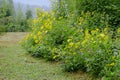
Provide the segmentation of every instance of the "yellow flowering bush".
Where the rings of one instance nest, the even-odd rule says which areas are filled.
[[[38,9],[38,13],[39,12],[38,14],[37,12],[38,18],[33,20],[32,23],[33,23],[32,26],[32,32],[28,34],[29,35],[25,37],[27,38],[22,42],[24,42],[23,45],[27,50],[29,52],[33,55],[36,56],[40,56],[45,58],[49,60],[53,60],[57,61],[61,59],[62,52],[62,48],[63,48],[65,43],[66,43],[68,36],[72,34],[74,31],[75,33],[75,28],[71,28],[71,29],[66,25],[67,26],[63,25],[66,23],[66,20],[63,20],[61,16],[57,22],[55,18],[53,15],[55,13],[51,13],[51,14],[47,12],[42,11]],[[72,47],[72,44],[71,45]]]
[[[108,74],[113,72],[115,77],[117,74],[116,70],[120,69],[120,64],[118,64],[120,60],[120,54],[118,54],[119,50],[120,47],[115,46],[119,44],[118,41],[120,41],[120,39],[118,36],[117,38],[113,40],[112,37],[113,35],[111,29],[105,26],[107,26],[107,21],[105,24],[104,19],[99,23],[96,22],[96,17],[99,16],[103,16],[102,14],[98,14],[92,13],[92,15],[90,15],[90,13],[89,12],[85,14],[83,13],[78,19],[73,21],[71,20],[74,15],[69,15],[68,19],[61,17],[60,17],[57,19],[55,18],[54,13],[50,13],[39,10],[38,10],[37,14],[37,18],[32,21],[32,32],[27,35],[23,41],[22,45],[24,46],[26,50],[34,56],[38,57],[42,57],[50,61],[60,61],[60,59],[63,63],[63,66],[66,71],[75,71],[80,70],[93,74],[93,75],[101,77],[105,76],[114,76],[112,75]],[[102,19],[101,17],[98,17],[98,21]],[[118,28],[117,33],[119,36],[119,30]],[[92,16],[93,16],[93,18],[91,17]],[[117,48],[117,52],[116,50]]]
[[[108,76],[110,76],[109,72],[110,73],[112,73],[113,70],[117,70],[116,67],[117,66],[118,68],[118,62],[116,61],[118,57],[114,54],[112,48],[113,48],[112,44],[113,46],[112,39],[112,35],[109,31],[109,28],[104,28],[103,31],[100,31],[98,28],[94,30],[89,31],[91,30],[87,29],[83,32],[78,32],[76,36],[72,35],[74,36],[72,37],[67,40],[67,44],[64,49],[64,59],[63,57],[64,63],[64,67],[66,71],[73,71],[80,70],[85,71],[97,76],[101,77],[105,75]],[[81,31],[80,29],[79,31]]]

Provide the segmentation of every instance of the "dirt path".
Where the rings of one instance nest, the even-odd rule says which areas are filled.
[[[17,43],[20,39],[24,38],[27,33],[19,32],[13,33],[15,32],[7,32],[9,33],[5,33],[1,35],[0,36],[0,43],[5,43],[3,44],[10,43]]]
[[[7,33],[1,36],[0,37],[0,80],[94,80],[87,76],[87,75],[80,72],[76,73],[66,73],[62,71],[61,65],[57,64],[59,63],[54,63],[46,62],[46,61],[42,59],[38,59],[34,58],[29,55],[27,55],[25,50],[18,44],[18,41],[24,37],[27,33],[23,33],[17,32],[19,33]]]

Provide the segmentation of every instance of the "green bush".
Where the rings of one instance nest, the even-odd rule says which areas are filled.
[[[86,0],[88,1],[84,0],[80,0],[82,1],[77,1],[77,4],[78,14],[82,15],[81,14],[82,10],[84,12],[89,12],[87,11],[92,12],[94,12],[95,11],[99,13],[103,13],[102,14],[104,13],[105,16],[108,15],[108,21],[110,25],[110,27],[111,27],[116,30],[120,25],[119,26],[120,18],[120,13],[119,15],[120,11],[120,7],[119,6],[120,4],[118,0],[95,0],[97,1],[93,0]]]
[[[83,28],[85,30],[87,28],[91,30],[98,28],[102,30],[103,28],[108,27],[109,27],[108,21],[107,17],[109,16],[106,16],[103,14],[95,12],[88,12],[86,13],[82,13],[80,17],[78,19],[78,24],[77,22],[78,26],[79,26]]]
[[[78,17],[74,16],[74,14],[69,15],[67,18],[61,17],[56,18],[56,14],[55,16],[54,13],[50,13],[39,10],[38,14],[38,18],[33,20],[32,25],[32,32],[24,39],[22,43],[23,47],[34,56],[44,58],[50,61],[57,61],[61,60],[63,64],[64,70],[69,72],[72,71],[76,71],[80,70],[91,74],[97,77],[110,80],[114,79],[118,80],[119,79],[118,75],[120,72],[120,63],[120,48],[119,50],[120,30],[118,29],[117,28],[116,38],[112,38],[113,32],[109,26],[108,22],[109,22],[105,15],[95,11],[96,12],[88,12],[84,13],[84,12]]]
[[[0,25],[0,34],[6,31],[6,29],[4,25]]]
[[[33,54],[31,55],[34,55],[44,57],[48,59],[49,60],[57,60],[61,59],[60,54],[61,56],[61,50],[64,46],[66,43],[66,41],[69,35],[73,34],[73,33],[75,30],[74,26],[73,28],[71,28],[66,25],[65,27],[66,20],[61,20],[57,21],[53,20],[55,18],[52,18],[50,14],[47,13],[43,14],[43,12],[40,16],[39,14],[40,18],[36,20],[36,18],[33,22],[35,23],[32,25],[37,27],[33,28],[33,32],[29,35],[30,39],[29,37],[27,42],[26,40],[26,43],[23,45],[27,45],[28,43],[28,46],[23,46],[29,49],[26,50],[31,49]],[[32,44],[33,45],[29,46],[30,44],[29,45],[30,41],[29,43],[30,40]],[[38,44],[36,45],[37,41],[38,42],[42,44]],[[31,39],[32,36],[32,41]],[[41,27],[38,27],[39,26]],[[32,46],[32,49],[31,48]],[[33,48],[34,47],[36,48]]]
[[[101,77],[106,76],[113,77],[117,76],[118,73],[117,72],[119,65],[117,59],[119,59],[119,56],[114,54],[114,49],[113,51],[112,47],[113,49],[112,44],[113,46],[111,34],[107,31],[107,28],[105,28],[103,32],[99,32],[101,31],[97,29],[96,30],[92,30],[90,35],[89,30],[85,30],[85,31],[84,35],[82,32],[81,36],[79,33],[81,32],[75,33],[80,35],[77,36],[73,35],[73,37],[67,40],[68,42],[69,43],[65,46],[64,51],[64,58],[63,56],[64,66],[66,71],[72,71],[81,70],[92,74],[93,75]],[[115,73],[112,75],[110,74]]]
[[[120,25],[120,6],[119,6],[120,4],[118,0],[73,0],[75,1],[71,0],[61,0],[57,2],[55,2],[53,3],[54,7],[53,5],[53,10],[57,13],[55,14],[57,18],[61,16],[65,17],[63,18],[67,18],[70,16],[68,15],[75,14],[77,17],[74,18],[76,18],[80,16],[82,15],[82,11],[83,12],[86,14],[88,12],[90,12],[91,16],[95,17],[96,16],[98,17],[95,19],[100,20],[98,19],[100,15],[101,17],[101,13],[103,18],[102,20],[104,19],[108,21],[109,27],[111,27],[115,32],[116,30]],[[93,13],[93,12],[96,12],[94,16]],[[97,23],[99,23],[98,21]]]

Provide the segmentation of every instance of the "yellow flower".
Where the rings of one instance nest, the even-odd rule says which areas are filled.
[[[65,63],[69,63],[69,60],[65,60]]]
[[[49,23],[51,21],[49,17],[47,20]]]
[[[56,54],[54,57],[53,55],[53,59],[56,59],[57,58]]]
[[[96,34],[96,30],[92,30],[91,32],[93,35]]]
[[[34,34],[29,35],[32,37],[33,35]]]
[[[107,35],[103,38],[106,40],[109,40],[110,39],[109,35]]]
[[[40,35],[39,38],[42,39],[43,37],[44,36]]]
[[[112,58],[114,61],[115,57],[115,56],[113,56]]]
[[[45,14],[42,14],[41,17],[45,17]]]
[[[96,31],[98,32],[99,30],[97,27]]]
[[[107,34],[108,28],[104,28],[104,32],[106,32]]]
[[[52,25],[46,25],[46,28],[50,30],[52,29]]]
[[[94,41],[94,38],[91,38],[92,41]]]
[[[29,36],[28,34],[25,38],[27,41],[29,37]]]
[[[54,59],[56,59],[60,57],[59,53],[58,55],[54,55],[53,58]]]
[[[69,42],[69,47],[73,47],[74,43],[72,41],[70,44]]]
[[[43,26],[42,25],[40,29],[43,29],[45,27]]]
[[[101,33],[100,36],[100,37],[104,38],[102,37],[105,37],[105,34]]]
[[[38,21],[41,22],[42,20],[42,18],[38,18]]]
[[[40,30],[38,33],[39,37],[41,34]]]
[[[46,29],[45,33],[49,32],[47,31]]]
[[[79,22],[78,25],[81,25],[82,23],[83,22]]]
[[[102,41],[99,41],[99,43],[102,43]]]
[[[99,29],[95,29],[97,30],[93,30],[90,32],[94,35],[98,33]]]
[[[35,25],[37,23],[37,19],[34,19],[33,22]]]
[[[114,62],[110,64],[110,66],[114,66],[116,64]]]
[[[96,41],[93,41],[93,43],[96,43]]]
[[[76,55],[76,52],[74,52],[73,55]]]
[[[38,44],[40,42],[37,40],[35,40],[35,43]]]
[[[63,55],[66,55],[65,51],[64,53],[63,51]]]
[[[117,33],[120,33],[120,28],[118,28],[117,31]]]
[[[80,42],[78,42],[75,44],[75,48],[79,48],[80,44]]]
[[[88,40],[84,40],[82,43],[83,46],[87,41]]]
[[[76,45],[75,44],[75,48],[78,48],[80,46]]]
[[[64,17],[59,17],[59,19],[62,19]]]
[[[67,42],[70,42],[71,40],[72,39],[68,39]]]
[[[37,39],[37,36],[35,34],[33,38],[36,39]]]
[[[53,56],[54,54],[57,50],[57,48],[53,48],[52,51]]]
[[[53,18],[54,22],[56,19],[57,18]]]
[[[114,66],[116,64],[114,62],[110,64],[107,64],[107,66]]]
[[[89,30],[87,28],[85,31],[85,38],[88,39],[92,36],[89,34]]]
[[[66,47],[63,49],[66,50],[68,48]]]

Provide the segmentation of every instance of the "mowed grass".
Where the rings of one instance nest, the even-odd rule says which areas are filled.
[[[34,58],[27,54],[27,52],[18,44],[19,40],[23,38],[27,33],[23,33],[17,32],[19,33],[5,33],[5,34],[0,36],[0,80],[93,80],[92,78],[84,73],[80,72],[72,73],[67,73],[63,71],[61,66],[60,64],[56,62],[57,63],[47,62],[46,60],[42,59]]]

